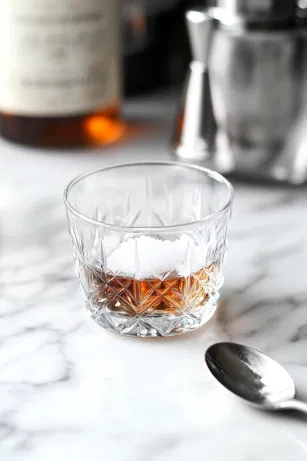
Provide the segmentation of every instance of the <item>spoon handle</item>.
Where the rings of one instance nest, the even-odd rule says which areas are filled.
[[[284,409],[295,410],[303,412],[303,413],[307,414],[307,403],[303,402],[299,400],[294,399],[292,400],[287,401],[289,402],[285,402],[285,404],[283,407]]]

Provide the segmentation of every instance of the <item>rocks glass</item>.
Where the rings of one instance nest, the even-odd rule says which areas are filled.
[[[168,162],[126,164],[97,170],[78,176],[67,186],[64,196],[69,226],[69,231],[76,264],[76,269],[87,308],[96,322],[107,330],[124,335],[146,337],[175,335],[193,330],[206,323],[215,312],[220,288],[223,282],[222,270],[227,241],[227,232],[233,198],[233,189],[229,182],[218,173],[199,167]]]

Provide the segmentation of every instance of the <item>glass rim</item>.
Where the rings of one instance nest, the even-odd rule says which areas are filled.
[[[213,170],[203,167],[197,165],[172,161],[150,161],[148,162],[130,162],[114,164],[110,166],[93,169],[80,174],[71,180],[65,188],[63,197],[66,208],[75,216],[84,221],[96,226],[103,227],[107,229],[119,232],[142,233],[177,231],[183,228],[188,228],[197,226],[211,222],[216,220],[225,214],[230,209],[233,202],[234,192],[232,184],[221,174]],[[225,185],[229,193],[229,197],[225,205],[217,211],[197,220],[181,224],[165,226],[153,226],[149,227],[143,226],[139,226],[135,227],[131,226],[121,226],[107,223],[93,219],[80,212],[70,204],[68,196],[74,186],[84,179],[98,173],[110,170],[115,170],[120,168],[136,166],[160,166],[175,166],[198,171]]]

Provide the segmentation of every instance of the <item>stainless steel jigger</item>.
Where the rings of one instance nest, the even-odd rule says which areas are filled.
[[[187,162],[195,162],[208,161],[215,148],[215,141],[216,125],[212,108],[209,74],[208,69],[209,54],[213,29],[213,19],[204,11],[191,10],[186,13],[186,19],[190,42],[193,60],[190,64],[189,73],[177,114],[175,122],[175,127],[171,141],[173,152],[178,159]]]

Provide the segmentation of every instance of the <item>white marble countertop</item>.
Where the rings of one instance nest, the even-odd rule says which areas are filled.
[[[43,152],[0,142],[2,191],[0,200],[1,242],[0,284],[1,288],[0,335],[0,461],[99,460],[116,461],[185,461],[189,459],[196,461],[307,461],[307,419],[261,413],[244,405],[217,384],[205,369],[203,355],[208,345],[219,340],[232,340],[252,345],[280,360],[295,377],[302,398],[307,399],[307,244],[307,190],[235,183],[236,197],[221,306],[213,319],[203,328],[194,333],[171,339],[142,340],[118,337],[99,328],[87,316],[74,272],[62,196],[64,186],[76,174],[90,168],[130,160],[167,158],[167,138],[173,106],[167,104],[164,108],[154,99],[129,105],[129,114],[149,122],[134,139],[105,151],[69,153]],[[151,125],[150,117],[159,121]]]

